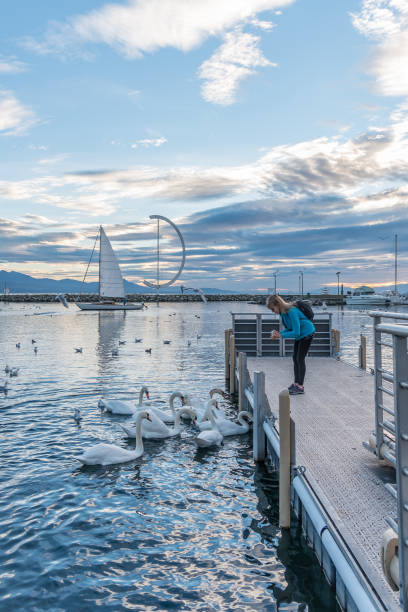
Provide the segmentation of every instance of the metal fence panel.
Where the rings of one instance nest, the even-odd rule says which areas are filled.
[[[290,339],[284,341],[274,340],[270,340],[270,335],[273,330],[281,330],[280,318],[274,315],[259,313],[233,313],[232,320],[233,332],[235,339],[236,350],[245,352],[249,356],[269,357],[290,356],[293,351],[294,340]],[[331,313],[325,313],[323,314],[317,314],[314,321],[316,333],[309,351],[309,356],[332,356],[331,337]]]

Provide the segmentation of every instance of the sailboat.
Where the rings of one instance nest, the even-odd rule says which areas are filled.
[[[144,303],[134,304],[127,304],[126,299],[122,274],[115,254],[108,238],[102,226],[100,226],[98,234],[95,244],[99,236],[99,301],[90,303],[75,302],[80,310],[140,310],[144,308]],[[113,301],[112,298],[123,298],[123,303]],[[84,281],[86,276],[85,272]]]

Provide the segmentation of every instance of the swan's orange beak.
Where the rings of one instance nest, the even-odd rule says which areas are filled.
[[[146,398],[149,399],[150,399],[149,392],[150,391],[146,391]]]
[[[180,396],[182,397],[180,398],[183,406],[184,404],[185,406],[185,400],[184,396]]]
[[[196,426],[197,422],[196,417],[193,417],[192,422],[193,426]]]
[[[146,413],[146,419],[151,422],[151,419],[149,413]]]
[[[215,405],[216,409],[219,409],[218,401],[217,400]]]

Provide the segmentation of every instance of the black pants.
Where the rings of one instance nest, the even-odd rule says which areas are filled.
[[[311,343],[313,339],[313,334],[312,334],[304,338],[295,341],[294,346],[293,358],[294,366],[294,379],[297,384],[303,385],[306,371],[305,359],[310,347]]]

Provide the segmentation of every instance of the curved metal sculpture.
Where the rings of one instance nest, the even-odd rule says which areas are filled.
[[[143,281],[144,284],[149,287],[155,289],[159,292],[161,288],[163,288],[171,285],[178,279],[181,274],[185,264],[185,245],[183,237],[180,231],[176,225],[169,219],[163,216],[159,215],[150,215],[149,219],[157,219],[157,268],[156,283],[152,283],[148,281]],[[160,241],[159,228],[160,220],[164,221],[171,225],[174,229],[179,237],[182,249],[182,260],[178,271],[170,280],[160,284]]]

